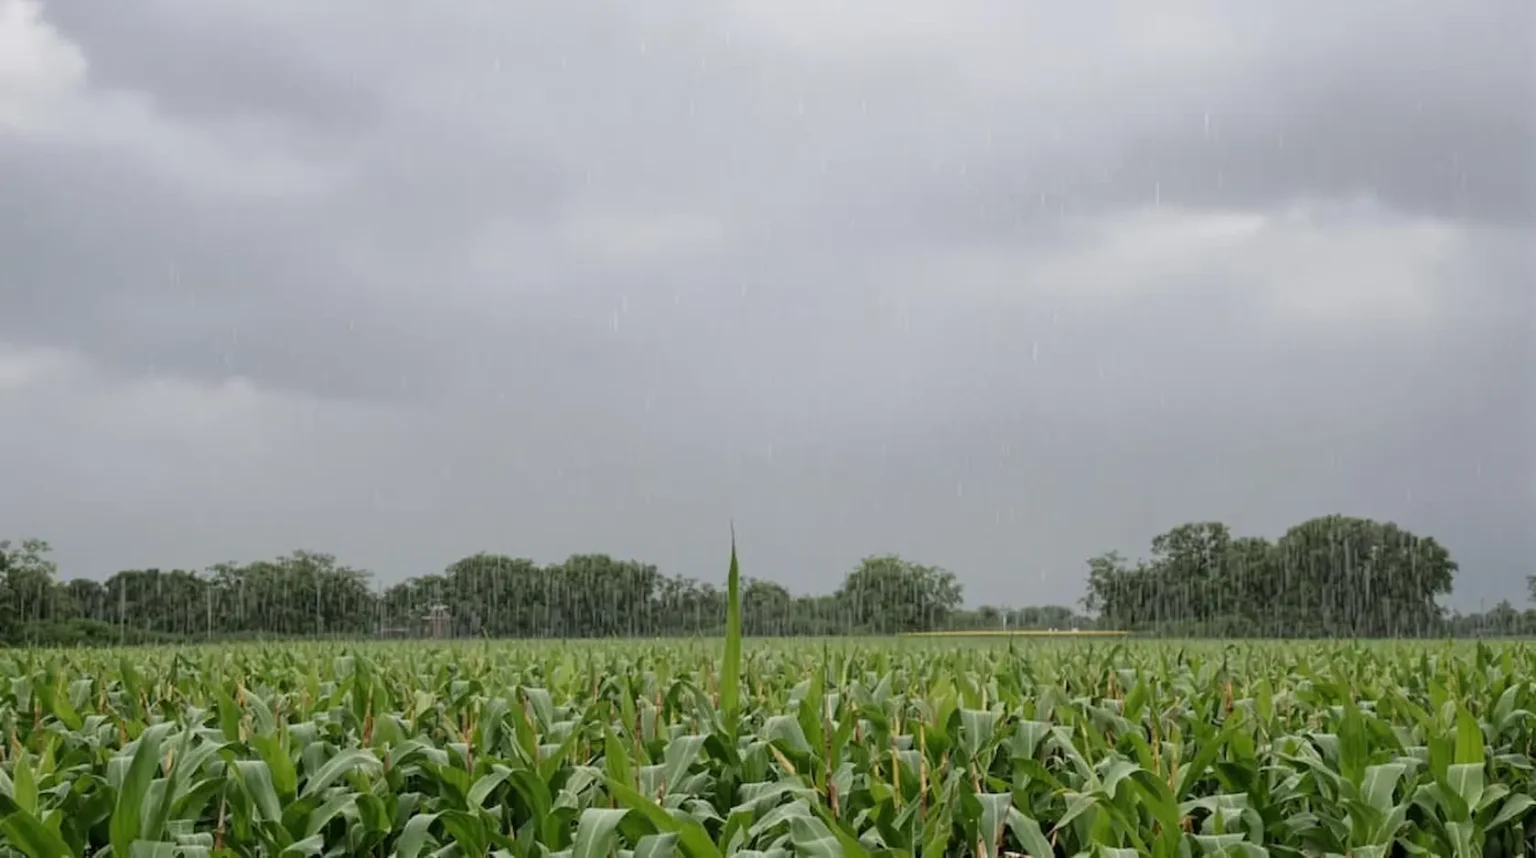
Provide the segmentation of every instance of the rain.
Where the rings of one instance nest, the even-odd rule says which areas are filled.
[[[664,854],[663,850],[755,854],[1055,854],[1536,854],[1528,710],[1536,628],[1536,81],[1533,6],[1518,2],[1258,6],[661,0],[645,4],[299,4],[0,0],[0,674],[0,853],[116,854],[142,842],[203,854]],[[113,815],[135,789],[123,775],[152,743],[191,754],[226,810]],[[1160,743],[1225,755],[1181,783]],[[389,774],[417,741],[421,782]],[[896,770],[907,753],[923,767],[909,798]],[[905,808],[953,814],[953,831]],[[255,785],[273,780],[274,818]],[[163,791],[185,788],[163,761]]]

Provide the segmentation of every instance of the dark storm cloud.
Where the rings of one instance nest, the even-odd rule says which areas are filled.
[[[895,550],[956,568],[974,599],[1063,602],[1077,597],[1084,557],[1109,547],[1138,552],[1152,533],[1187,519],[1217,517],[1268,535],[1307,515],[1336,511],[1391,517],[1443,538],[1464,561],[1463,604],[1516,592],[1515,559],[1530,556],[1530,326],[1533,117],[1529,4],[1493,1],[1421,7],[1230,4],[1198,14],[986,3],[802,6],[795,3],[531,5],[145,1],[130,14],[100,2],[43,6],[43,22],[84,54],[86,82],[58,90],[1,62],[0,125],[0,339],[1,414],[28,414],[0,461],[41,488],[0,505],[18,524],[54,537],[68,562],[97,575],[127,564],[203,563],[307,543],[355,558],[394,580],[483,547],[553,558],[589,548],[647,557],[688,575],[719,577],[711,529],[733,512],[752,546],[754,572],[813,590],[865,552]]]
[[[214,119],[247,112],[301,122],[319,131],[340,131],[366,123],[377,110],[377,93],[368,86],[350,79],[344,63],[320,55],[294,51],[291,33],[280,27],[229,17],[228,10],[204,3],[147,2],[128,4],[104,0],[72,0],[48,5],[46,15],[70,39],[79,44],[91,63],[93,77],[113,85],[153,93],[157,101],[172,113],[195,119]]]

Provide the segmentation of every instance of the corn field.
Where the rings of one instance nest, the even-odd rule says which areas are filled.
[[[698,640],[554,644],[297,643],[196,649],[1,651],[0,853],[30,856],[605,856],[1160,856],[1536,856],[1536,780],[1533,771],[1536,649],[1520,644],[1218,644],[844,640],[745,643],[738,683],[723,674],[718,645]]]

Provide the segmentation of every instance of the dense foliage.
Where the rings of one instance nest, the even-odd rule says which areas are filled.
[[[1447,550],[1432,538],[1418,536],[1393,524],[1340,516],[1324,516],[1294,526],[1274,542],[1258,537],[1236,537],[1220,522],[1187,523],[1153,539],[1151,557],[1133,564],[1113,552],[1091,559],[1085,605],[1106,627],[1171,635],[1230,637],[1420,637],[1462,633],[1536,634],[1536,612],[1519,613],[1506,601],[1483,617],[1446,617],[1437,599],[1450,593],[1457,566]]]
[[[154,569],[121,571],[103,582],[79,578],[60,584],[46,544],[33,540],[9,550],[0,542],[0,640],[54,643],[108,643],[272,636],[420,636],[428,633],[434,606],[448,618],[446,633],[456,636],[544,638],[722,635],[727,597],[723,588],[693,579],[664,576],[652,565],[600,555],[576,555],[557,565],[482,553],[456,561],[441,574],[422,576],[376,591],[370,575],[323,553],[300,551],[270,561],[218,565],[204,573]],[[828,596],[795,596],[777,583],[749,578],[741,584],[742,625],[749,636],[875,634],[959,627],[1004,619],[999,611],[961,612],[962,590],[951,573],[891,556],[865,558]],[[1073,617],[1069,608],[1010,612],[1014,625]]]
[[[738,715],[721,714],[718,648],[701,643],[601,644],[480,643],[447,647],[418,643],[240,645],[203,649],[14,651],[0,654],[0,734],[7,736],[0,768],[0,855],[271,856],[932,856],[1476,856],[1536,855],[1532,744],[1536,737],[1536,650],[1520,644],[1339,644],[947,646],[846,642],[767,644],[744,651]]]
[[[1449,593],[1456,568],[1447,551],[1431,538],[1421,538],[1389,524],[1330,515],[1293,527],[1273,544],[1259,537],[1234,538],[1224,524],[1212,522],[1184,525],[1154,539],[1152,559],[1132,567],[1109,555],[1091,562],[1088,601],[1117,627],[1134,628],[1167,624],[1185,624],[1220,631],[1250,629],[1269,635],[1397,637],[1437,628],[1440,614],[1435,597]]]
[[[1506,602],[1481,615],[1445,616],[1436,599],[1449,593],[1457,565],[1441,545],[1386,523],[1332,516],[1301,523],[1276,540],[1235,536],[1220,522],[1183,525],[1153,539],[1150,558],[1132,564],[1113,552],[1091,560],[1083,613],[1064,606],[962,608],[963,590],[954,573],[892,556],[872,556],[860,562],[831,594],[795,594],[772,580],[747,578],[741,582],[741,620],[748,636],[813,636],[985,628],[1109,628],[1170,637],[1420,637],[1536,634],[1536,611],[1521,611]],[[555,564],[486,553],[461,558],[443,571],[380,588],[370,574],[322,553],[300,551],[271,560],[221,564],[202,572],[151,569],[121,571],[104,581],[78,578],[62,582],[45,543],[33,540],[16,545],[0,542],[0,642],[120,643],[289,636],[421,636],[432,633],[501,638],[711,636],[724,632],[725,590],[709,582],[663,573],[650,563],[581,554]]]

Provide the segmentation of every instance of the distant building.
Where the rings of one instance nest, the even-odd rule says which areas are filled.
[[[437,638],[446,638],[451,636],[452,626],[452,618],[446,605],[442,604],[435,604],[430,607],[428,614],[423,618],[426,624],[428,637]]]

